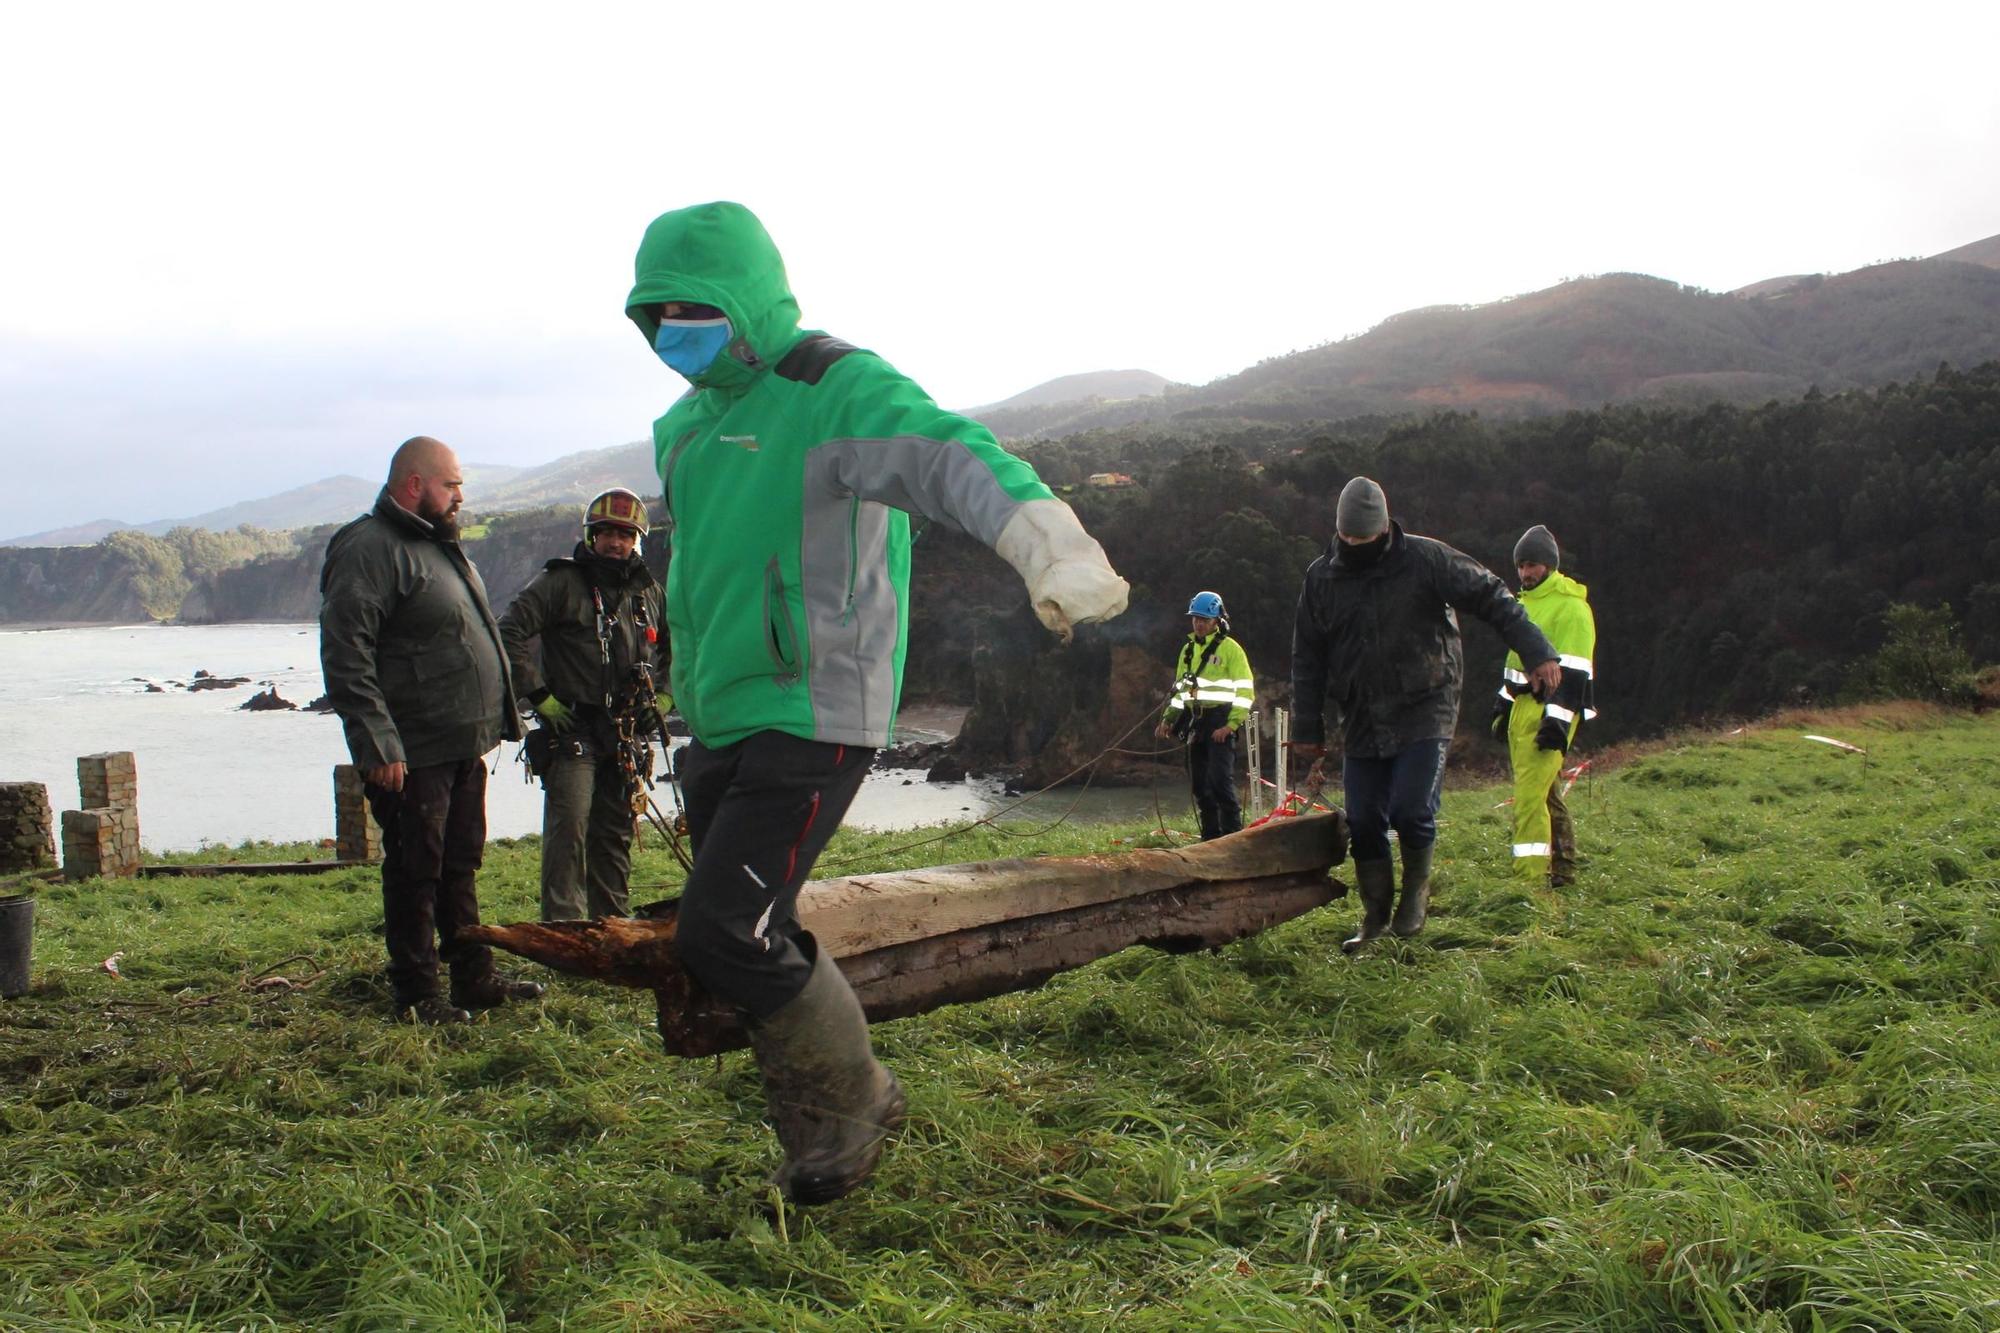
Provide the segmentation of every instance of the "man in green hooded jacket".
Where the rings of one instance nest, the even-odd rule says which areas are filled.
[[[795,919],[796,893],[857,791],[875,750],[891,741],[907,644],[911,513],[955,526],[994,549],[1021,574],[1038,619],[1066,639],[1073,624],[1110,618],[1124,609],[1128,590],[1069,508],[980,424],[945,410],[878,355],[802,327],[778,250],[749,209],[724,201],[667,212],[646,229],[625,311],[660,359],[692,386],[653,428],[671,535],[666,594],[674,697],[693,737],[679,763],[694,858],[679,907],[676,947],[687,970],[706,990],[744,1011],[784,1157],[772,1180],[795,1203],[826,1203],[866,1181],[905,1108],[900,1085],[873,1057],[863,1012],[839,969]]]
[[[1562,766],[1581,721],[1593,717],[1595,627],[1585,585],[1559,572],[1559,546],[1545,525],[1528,528],[1516,544],[1514,558],[1521,587],[1518,601],[1557,652],[1562,682],[1544,698],[1536,697],[1517,653],[1508,653],[1492,725],[1493,734],[1508,743],[1514,781],[1513,862],[1517,875],[1559,887],[1571,883],[1575,874],[1575,831],[1560,786]]]

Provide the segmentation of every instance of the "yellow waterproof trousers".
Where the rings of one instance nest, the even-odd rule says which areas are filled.
[[[1535,741],[1544,719],[1544,706],[1529,693],[1515,698],[1509,719],[1508,739],[1513,778],[1513,863],[1516,875],[1539,882],[1549,877],[1552,853],[1559,851],[1566,875],[1574,854],[1573,837],[1566,810],[1562,810],[1562,829],[1555,828],[1552,807],[1561,808],[1559,789],[1561,774],[1567,755],[1562,751],[1539,749]],[[1567,738],[1573,740],[1577,723],[1571,721]],[[1558,837],[1566,845],[1557,849]]]

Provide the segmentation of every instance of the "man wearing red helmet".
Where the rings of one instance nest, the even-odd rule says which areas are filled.
[[[541,885],[541,917],[547,921],[627,915],[630,848],[635,825],[625,764],[649,764],[620,733],[619,720],[634,702],[653,704],[652,682],[664,689],[668,664],[661,587],[637,550],[650,525],[644,505],[632,491],[617,487],[599,494],[585,509],[583,538],[569,557],[555,559],[518,595],[498,622],[515,682],[539,723],[529,739],[530,764],[545,787]],[[671,699],[657,699],[662,716],[671,707]]]

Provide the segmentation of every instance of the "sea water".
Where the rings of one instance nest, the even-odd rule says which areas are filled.
[[[131,751],[138,771],[140,843],[150,852],[182,851],[254,840],[292,842],[331,839],[334,831],[333,767],[350,761],[337,717],[304,712],[302,706],[323,694],[316,626],[309,624],[234,624],[213,626],[122,626],[0,631],[0,781],[44,783],[53,811],[78,808],[76,757],[106,751]],[[845,822],[885,830],[974,820],[1010,804],[993,780],[930,785],[919,770],[877,770],[869,775]],[[511,741],[487,757],[489,837],[521,836],[541,830],[541,787],[526,781]],[[906,716],[898,740],[945,740],[955,722],[948,713]],[[266,687],[302,709],[244,712],[241,704]],[[197,670],[218,677],[248,677],[248,683],[225,689],[190,691]],[[1032,822],[1051,804],[1058,815],[1069,802],[1052,794],[1018,816]],[[672,795],[661,783],[654,800],[671,813]]]

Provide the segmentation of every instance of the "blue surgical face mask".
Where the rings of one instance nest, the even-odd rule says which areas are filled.
[[[667,366],[686,377],[692,378],[708,368],[733,339],[733,332],[729,319],[719,317],[710,319],[660,321],[655,341],[656,352]]]

